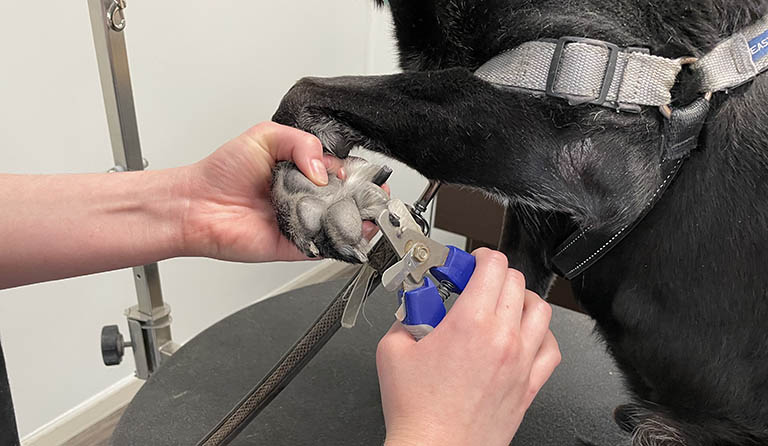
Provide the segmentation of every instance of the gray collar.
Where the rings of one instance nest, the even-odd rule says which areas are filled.
[[[589,103],[625,111],[638,112],[642,106],[670,106],[671,90],[683,65],[692,64],[691,68],[699,76],[702,93],[710,93],[731,89],[752,80],[768,67],[768,15],[722,42],[700,59],[689,57],[670,59],[652,55],[644,48],[621,48],[614,44],[598,40],[575,37],[563,37],[557,40],[547,39],[527,42],[494,57],[477,69],[475,75],[500,87],[566,99],[572,105]]]

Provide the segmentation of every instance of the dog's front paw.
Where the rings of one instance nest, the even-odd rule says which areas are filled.
[[[345,159],[343,168],[346,174],[343,180],[330,173],[328,186],[317,186],[308,179],[290,162],[279,163],[273,171],[272,200],[281,232],[292,241],[308,256],[333,258],[352,263],[359,263],[367,261],[366,253],[368,245],[363,233],[363,220],[374,220],[376,212],[389,200],[387,193],[380,187],[389,175],[389,168],[371,164],[361,158],[351,157]]]

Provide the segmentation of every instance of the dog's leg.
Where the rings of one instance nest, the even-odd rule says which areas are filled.
[[[300,81],[287,93],[273,119],[278,122],[300,128],[318,136],[327,151],[344,158],[354,146],[361,146],[399,159],[429,178],[478,187],[506,198],[518,198],[543,207],[553,194],[541,194],[541,191],[563,190],[554,177],[541,167],[557,151],[553,136],[561,132],[551,125],[551,119],[544,119],[539,108],[525,104],[541,100],[505,92],[477,78],[463,68],[434,72],[409,72],[390,76],[346,77],[325,79],[307,78]],[[544,242],[559,238],[542,236],[543,230],[552,226],[521,216],[526,222],[514,236],[507,237],[503,249],[510,257],[511,266],[522,269],[529,281],[529,287],[542,294],[547,290],[552,276],[546,264]]]
[[[544,178],[529,166],[535,160],[551,158],[533,153],[548,148],[547,141],[554,142],[538,112],[524,110],[525,106],[517,97],[473,76],[468,70],[458,68],[433,72],[409,72],[393,75],[302,79],[287,93],[273,119],[280,123],[295,126],[318,136],[327,150],[343,159],[355,145],[381,152],[400,160],[429,178],[480,187],[486,190],[526,194],[532,185],[545,185],[550,179]]]
[[[563,240],[575,225],[623,225],[641,209],[652,189],[657,172],[643,167],[653,164],[655,149],[642,156],[627,157],[623,151],[615,149],[618,135],[644,135],[655,122],[650,118],[636,118],[604,113],[598,119],[588,107],[565,115],[559,104],[542,98],[502,89],[482,80],[463,67],[429,72],[408,72],[392,75],[301,79],[285,96],[273,118],[277,122],[302,129],[318,136],[327,151],[344,159],[353,147],[361,146],[398,159],[431,179],[476,187],[523,207],[522,220],[529,228],[507,252],[515,251],[512,265],[523,270],[537,292],[545,292],[551,278],[546,253],[555,248],[546,244]],[[630,141],[654,146],[654,139],[643,136]],[[615,196],[630,196],[632,203],[616,201]],[[551,216],[568,223],[552,225]],[[604,132],[609,127],[617,132]]]
[[[361,146],[396,158],[431,179],[477,187],[513,202],[525,203],[537,211],[567,213],[582,226],[619,228],[632,221],[653,193],[661,175],[658,165],[658,139],[652,131],[659,125],[654,115],[627,116],[587,107],[566,107],[564,103],[500,88],[478,78],[462,67],[426,72],[408,72],[392,75],[301,79],[285,96],[273,118],[276,122],[294,126],[318,136],[327,150],[344,159],[354,146]]]

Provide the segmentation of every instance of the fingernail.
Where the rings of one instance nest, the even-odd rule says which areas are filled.
[[[312,175],[316,183],[323,185],[328,185],[328,175],[323,161],[318,159],[311,160],[311,167]]]

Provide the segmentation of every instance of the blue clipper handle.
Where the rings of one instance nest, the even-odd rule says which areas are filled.
[[[413,335],[416,340],[420,340],[434,329],[446,315],[446,310],[441,296],[435,284],[428,278],[424,278],[424,285],[417,289],[406,292],[404,298],[406,315],[402,322],[407,330]],[[431,272],[437,280],[450,282],[456,292],[462,292],[466,286],[475,268],[475,258],[470,254],[454,246],[448,246],[449,253],[443,266],[432,268]]]
[[[430,279],[425,277],[423,286],[417,289],[411,290],[404,293],[405,317],[401,322],[409,332],[417,341],[421,339],[433,330],[446,315],[446,310],[441,296],[436,286]]]
[[[431,273],[440,282],[446,281],[452,284],[455,292],[459,293],[463,291],[474,271],[475,267],[475,257],[468,253],[454,246],[448,246],[449,253],[443,266],[431,268]]]

